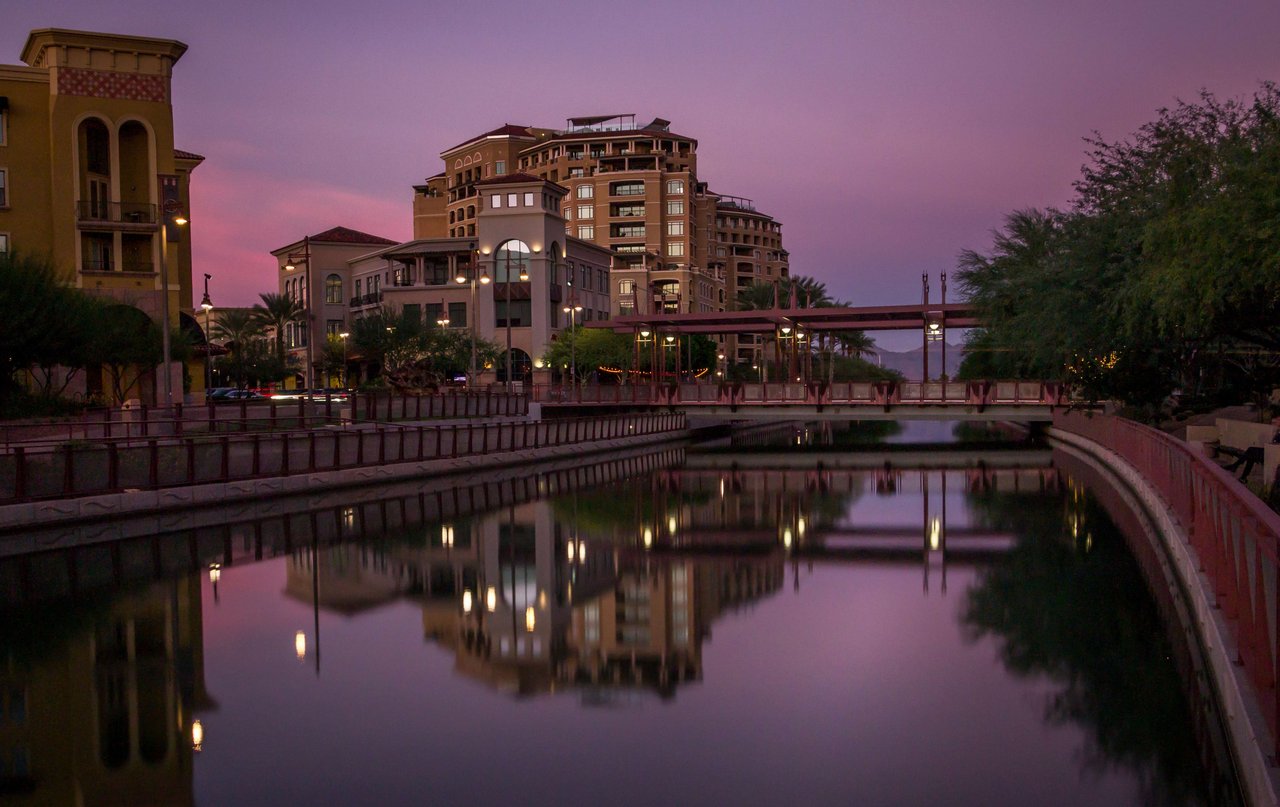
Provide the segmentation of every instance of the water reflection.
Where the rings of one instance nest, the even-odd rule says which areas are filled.
[[[377,803],[401,802],[425,763],[416,742],[429,737],[442,801],[514,798],[483,761],[536,750],[500,744],[515,724],[547,746],[551,766],[568,753],[609,780],[608,796],[621,804],[656,801],[651,781],[627,787],[626,748],[644,748],[670,785],[709,803],[778,802],[798,786],[788,778],[798,759],[829,760],[810,772],[811,801],[845,801],[856,786],[868,802],[1221,803],[1236,799],[1225,762],[1201,764],[1216,741],[1199,707],[1190,714],[1173,657],[1181,658],[1120,532],[1082,485],[1095,482],[1049,453],[1024,446],[1000,451],[798,455],[774,452],[687,454],[682,450],[373,497],[331,497],[155,535],[18,558],[0,564],[8,610],[0,614],[3,792],[29,803],[68,804],[88,792],[100,803],[220,802],[345,803],[371,779],[391,789]],[[359,753],[348,740],[361,736],[382,750],[352,779],[306,791],[238,776],[260,737],[270,735],[285,770],[329,770]],[[576,746],[598,706],[638,706],[655,700],[665,709],[618,724]],[[565,773],[552,790],[526,793],[532,803],[594,801],[606,794]],[[217,640],[218,710],[205,690],[205,631]],[[976,715],[1004,745],[954,741]],[[435,677],[410,650],[424,641],[452,672]],[[264,702],[299,719],[280,724],[251,705]],[[342,755],[328,758],[316,736],[337,735]],[[1058,750],[1063,735],[1080,740],[1074,754]],[[225,775],[193,778],[193,766]],[[729,770],[718,749],[735,748]]]
[[[104,599],[46,607],[21,619],[4,619],[0,642],[5,664],[0,668],[0,794],[24,804],[192,804],[192,756],[201,744],[199,714],[216,707],[205,689],[200,581],[190,574]]]

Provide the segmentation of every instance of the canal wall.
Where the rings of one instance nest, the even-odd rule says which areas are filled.
[[[545,461],[588,456],[687,439],[694,433],[688,427],[650,433],[428,459],[370,464],[325,471],[227,481],[9,504],[0,507],[0,543],[5,545],[1,554],[12,554],[13,542],[22,543],[21,533],[35,526],[43,528],[152,513],[183,511],[258,499],[303,495],[329,489],[383,485],[402,480],[475,473],[491,469],[501,469]]]
[[[1131,508],[1145,516],[1142,533],[1166,561],[1162,565],[1167,584],[1184,606],[1178,610],[1202,651],[1205,668],[1217,698],[1224,731],[1231,748],[1240,789],[1250,805],[1280,805],[1280,772],[1270,752],[1273,742],[1261,704],[1241,663],[1237,642],[1191,544],[1189,535],[1153,486],[1136,469],[1116,453],[1091,440],[1057,427],[1046,431],[1055,446],[1094,469],[1114,486]]]

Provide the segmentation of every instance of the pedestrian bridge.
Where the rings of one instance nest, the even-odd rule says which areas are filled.
[[[660,407],[699,415],[728,416],[738,419],[868,420],[893,419],[1052,421],[1054,410],[1072,404],[1069,387],[1059,382],[1041,381],[969,381],[927,382],[890,381],[815,383],[680,383],[617,385],[535,385],[531,400],[547,409],[572,411],[588,407]]]

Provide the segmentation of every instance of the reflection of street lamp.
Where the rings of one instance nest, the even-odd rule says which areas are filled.
[[[191,738],[193,751],[198,752],[202,751],[204,738],[204,732],[202,722],[198,719],[193,721],[191,729]]]
[[[170,308],[169,303],[169,280],[167,264],[167,245],[168,215],[173,212],[173,223],[178,226],[184,226],[188,221],[180,210],[176,208],[172,211],[166,210],[161,218],[160,272],[162,332],[163,384],[166,406],[173,406],[173,398],[171,360]]]
[[[209,294],[208,283],[211,277],[210,273],[204,273],[204,292],[201,305],[205,315],[205,379],[206,399],[209,390],[212,385],[211,361],[212,359],[210,337],[210,313],[213,307]]]
[[[454,280],[460,285],[470,283],[470,322],[471,326],[470,355],[470,373],[468,379],[468,386],[473,385],[478,371],[476,351],[478,314],[477,310],[477,280],[482,285],[488,285],[492,280],[486,271],[477,278],[477,271],[479,267],[479,255],[476,251],[474,242],[472,242],[470,251],[472,263],[469,273],[465,274],[459,270]]]
[[[567,305],[562,310],[570,316],[570,328],[569,333],[571,349],[571,383],[576,386],[577,385],[576,364],[576,334],[575,330],[576,314],[583,310],[582,306],[572,301]]]

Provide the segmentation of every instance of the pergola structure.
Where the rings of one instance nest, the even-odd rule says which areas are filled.
[[[680,335],[746,335],[772,337],[791,355],[798,354],[804,341],[813,335],[858,330],[866,331],[919,330],[925,345],[925,375],[928,376],[928,343],[941,340],[945,367],[945,335],[948,328],[973,328],[981,325],[973,306],[967,303],[922,303],[906,305],[851,307],[778,308],[724,312],[684,313],[649,313],[621,316],[608,321],[587,323],[585,327],[608,328],[617,333],[632,334],[636,342],[637,361],[643,345],[656,352],[661,350],[666,339],[677,343]]]

